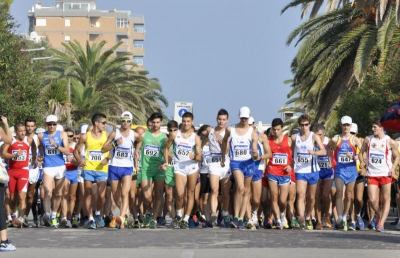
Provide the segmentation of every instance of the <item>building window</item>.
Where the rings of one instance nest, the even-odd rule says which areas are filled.
[[[134,47],[135,48],[144,48],[144,41],[142,40],[135,40],[133,41]]]
[[[43,27],[47,25],[47,22],[45,18],[37,18],[36,21],[36,26],[39,27]]]
[[[98,39],[99,35],[97,34],[89,34],[89,39],[90,41],[94,41]]]
[[[129,24],[129,22],[127,18],[117,18],[116,24],[117,22],[117,28],[128,28]]]
[[[70,36],[69,35],[65,35],[64,37],[64,41],[67,42],[71,41],[70,40]]]
[[[100,22],[98,17],[91,17],[90,20],[90,26],[93,28],[99,28],[100,26]]]
[[[143,65],[144,63],[144,57],[142,56],[133,56],[133,62],[138,65]]]
[[[71,26],[70,19],[66,19],[64,20],[65,22],[65,27],[70,27]]]
[[[145,32],[144,25],[145,24],[134,24],[134,31],[136,32],[143,33]]]

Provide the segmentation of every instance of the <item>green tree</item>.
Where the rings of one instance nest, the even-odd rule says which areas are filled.
[[[130,55],[127,53],[115,53],[120,44],[118,44],[109,49],[103,49],[106,43],[103,41],[91,45],[87,42],[84,48],[77,42],[71,42],[67,44],[63,44],[65,51],[53,50],[54,56],[52,63],[48,68],[49,72],[47,78],[52,80],[62,78],[71,83],[71,91],[72,113],[76,121],[87,120],[95,111],[100,111],[104,112],[112,118],[117,118],[122,111],[127,110],[131,111],[134,115],[134,122],[141,123],[145,121],[149,114],[155,110],[162,110],[168,103],[162,95],[160,86],[157,81],[148,78],[146,71],[138,71],[130,60]]]
[[[8,116],[11,123],[23,121],[27,116],[34,116],[38,121],[42,121],[44,113],[44,106],[43,101],[40,97],[40,80],[38,74],[34,72],[29,54],[19,51],[24,47],[23,40],[14,34],[15,26],[12,19],[9,15],[7,6],[4,2],[0,2],[0,109],[1,114]]]
[[[335,106],[339,103],[341,97],[357,87],[363,82],[368,70],[372,67],[377,67],[382,70],[385,66],[389,51],[392,47],[392,39],[397,29],[396,25],[397,9],[390,1],[385,7],[377,8],[378,1],[363,1],[369,4],[356,1],[351,5],[346,1],[335,1],[338,5],[327,13],[317,16],[320,5],[323,1],[308,1],[292,1],[287,7],[301,4],[305,6],[313,5],[312,17],[292,32],[288,39],[288,45],[297,39],[296,45],[300,44],[298,52],[292,63],[292,69],[294,76],[291,92],[289,94],[289,103],[297,108],[301,108],[315,117],[317,121],[329,121],[332,125],[338,116],[334,111]],[[377,16],[377,12],[386,14],[383,16]],[[376,22],[377,17],[382,20]]]

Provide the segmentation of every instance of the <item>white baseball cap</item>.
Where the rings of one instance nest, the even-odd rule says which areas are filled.
[[[352,123],[352,118],[349,116],[343,116],[341,119],[341,123],[342,125],[347,124],[351,125]]]
[[[357,134],[358,132],[358,125],[356,123],[352,123],[351,125],[350,132],[353,133]]]
[[[255,121],[255,120],[251,115],[248,120],[248,124],[251,125],[253,125]]]
[[[129,118],[131,121],[133,118],[133,117],[132,113],[128,111],[124,111],[121,115],[121,118]]]
[[[57,124],[58,120],[58,119],[56,115],[49,115],[46,117],[46,121],[45,122],[47,123],[52,122],[56,122]]]
[[[240,108],[239,113],[239,117],[242,118],[250,118],[250,108],[246,106],[244,106]]]

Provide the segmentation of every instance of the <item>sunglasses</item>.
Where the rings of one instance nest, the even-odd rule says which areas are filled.
[[[73,138],[75,136],[73,135],[66,135],[70,138]]]
[[[349,124],[342,124],[342,126],[352,126]]]
[[[56,123],[46,123],[47,126],[56,126],[58,124]]]
[[[100,122],[100,121],[98,122],[104,125],[108,124],[107,123],[107,121]]]
[[[129,120],[121,120],[122,123],[131,123],[133,121]]]
[[[178,129],[168,129],[169,132],[173,132],[178,131]]]
[[[303,124],[298,124],[302,127],[309,126],[309,123],[305,123]]]

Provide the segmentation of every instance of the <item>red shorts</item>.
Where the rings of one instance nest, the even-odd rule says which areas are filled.
[[[9,177],[9,181],[8,185],[10,194],[12,194],[16,192],[27,192],[29,174],[29,170],[19,169],[9,169],[8,172]]]
[[[387,184],[391,184],[393,180],[391,176],[381,176],[377,177],[367,177],[368,183],[368,185],[376,185],[380,187]]]

